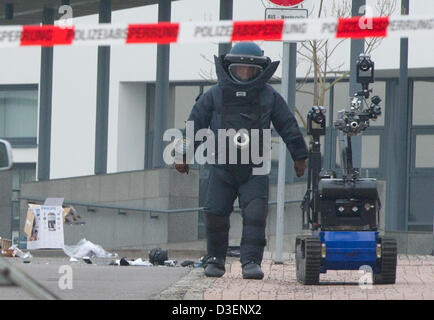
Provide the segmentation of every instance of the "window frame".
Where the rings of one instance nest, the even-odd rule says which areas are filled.
[[[0,139],[8,140],[13,148],[33,148],[37,147],[37,133],[35,137],[0,137]],[[38,98],[37,111],[39,116],[39,84],[7,84],[5,85],[0,85],[0,92],[17,91],[23,91],[36,90]],[[37,126],[38,128],[38,123]]]

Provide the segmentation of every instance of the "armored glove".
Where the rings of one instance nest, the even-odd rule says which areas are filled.
[[[304,174],[306,167],[306,159],[299,159],[294,161],[294,169],[296,173],[297,177],[302,177]]]
[[[176,170],[181,173],[187,173],[188,175],[189,171],[189,165],[185,163],[179,163],[181,164],[176,164],[174,165]]]

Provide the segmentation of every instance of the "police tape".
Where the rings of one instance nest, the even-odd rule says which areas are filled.
[[[120,25],[110,24],[66,26],[49,25],[23,26],[0,26],[0,47],[42,46],[47,47],[62,45],[69,45],[80,46],[89,45],[102,46],[151,43],[156,44],[187,43],[226,43],[240,41],[296,41],[338,39],[342,38],[359,39],[373,37],[407,37],[417,35],[430,37],[434,35],[434,17],[412,16],[382,17],[365,17],[310,19],[248,21],[181,22],[177,23],[165,22],[161,23]]]

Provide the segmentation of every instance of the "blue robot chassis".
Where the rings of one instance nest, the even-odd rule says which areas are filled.
[[[350,110],[341,110],[334,125],[340,132],[339,136],[342,174],[342,178],[336,178],[336,172],[322,170],[320,144],[320,137],[325,135],[326,124],[325,109],[314,106],[307,116],[308,134],[312,137],[309,152],[308,185],[302,206],[304,229],[311,229],[313,234],[296,236],[296,272],[298,281],[307,285],[319,284],[320,274],[332,270],[362,270],[373,273],[373,284],[394,284],[396,278],[397,244],[395,239],[381,236],[378,230],[381,206],[376,179],[360,178],[358,170],[352,166],[351,136],[359,134],[369,127],[369,121],[378,117],[381,113],[380,103],[381,99],[377,96],[372,97],[370,107],[366,102],[370,95],[369,83],[374,83],[374,64],[368,56],[362,54],[357,62],[357,80],[362,86],[362,91],[356,93],[352,101]]]

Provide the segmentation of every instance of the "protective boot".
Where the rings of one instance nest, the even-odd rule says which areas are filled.
[[[240,258],[243,269],[243,277],[250,279],[263,279],[263,274],[260,267],[263,258],[264,248],[266,245],[265,233],[267,209],[267,204],[265,200],[266,199],[259,198],[251,200],[243,210],[243,226],[240,250]]]
[[[264,275],[263,271],[261,269],[260,265],[252,261],[248,263],[243,265],[242,267],[242,271],[243,279],[255,279],[259,280],[263,279]]]
[[[213,257],[209,257],[207,262],[206,263],[205,271],[205,275],[209,277],[221,277],[224,275],[225,271],[225,260],[221,258]]]
[[[207,246],[208,258],[205,264],[205,275],[209,277],[220,277],[224,275],[225,271],[225,261],[229,239],[229,217],[206,212],[204,216],[207,233]]]

